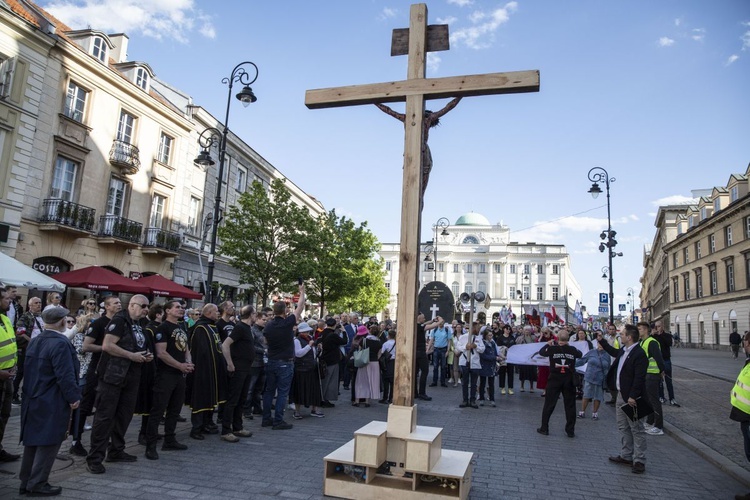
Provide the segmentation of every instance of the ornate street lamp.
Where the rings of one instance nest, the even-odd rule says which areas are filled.
[[[614,324],[614,312],[613,303],[614,299],[613,284],[613,276],[612,261],[615,256],[622,256],[622,253],[615,253],[614,248],[617,244],[615,238],[616,232],[612,230],[611,221],[610,188],[610,184],[616,180],[614,177],[610,178],[608,172],[604,169],[600,167],[594,167],[588,171],[588,178],[592,185],[588,192],[589,192],[595,200],[602,191],[598,183],[605,182],[607,201],[607,231],[601,233],[600,237],[603,240],[599,247],[600,252],[607,250],[608,256],[608,263],[607,272],[603,275],[603,279],[608,277],[609,285],[609,314],[610,324]]]
[[[446,230],[450,223],[449,219],[442,217],[439,218],[434,227],[435,233],[435,237],[433,241],[434,267],[434,281],[437,281],[438,257],[437,253],[438,243],[438,230],[441,230],[440,236],[448,236],[450,233]]]
[[[630,302],[631,315],[631,324],[635,324],[634,306],[635,294],[635,293],[632,287],[628,287],[627,290],[628,301]]]
[[[206,303],[213,303],[215,298],[213,288],[213,279],[218,226],[222,218],[221,209],[221,192],[227,144],[229,114],[232,100],[232,90],[234,83],[240,83],[244,87],[235,97],[246,107],[257,100],[250,86],[257,80],[259,72],[257,66],[252,62],[246,61],[236,65],[228,78],[223,78],[222,83],[228,86],[227,106],[222,130],[211,128],[204,130],[200,135],[198,141],[201,151],[193,162],[205,170],[216,164],[210,154],[210,149],[214,144],[218,144],[219,154],[219,162],[211,239],[211,244],[208,262],[208,268],[206,298]],[[255,75],[246,71],[245,66],[251,66]]]

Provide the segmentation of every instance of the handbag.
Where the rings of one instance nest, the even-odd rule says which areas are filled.
[[[361,368],[365,366],[369,363],[370,359],[370,354],[369,347],[364,347],[355,352],[353,356],[355,368]]]
[[[387,351],[382,353],[379,359],[380,370],[387,373],[388,363],[392,358],[392,352],[395,347],[395,343],[391,349]]]

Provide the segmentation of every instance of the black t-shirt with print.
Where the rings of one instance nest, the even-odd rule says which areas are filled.
[[[106,332],[106,328],[111,320],[106,316],[102,316],[91,323],[85,335],[86,337],[90,337],[94,339],[94,344],[98,346],[102,346],[104,337]],[[94,374],[99,361],[102,352],[93,352],[91,358],[89,368]]]
[[[231,335],[232,332],[235,327],[235,323],[227,321],[222,318],[216,322],[216,328],[220,336],[220,340],[223,344],[223,342],[227,337]]]
[[[186,363],[187,340],[188,338],[187,333],[181,324],[165,321],[156,329],[155,344],[165,343],[167,353],[180,363]],[[181,374],[182,372],[178,369],[168,365],[159,359],[158,371]]]

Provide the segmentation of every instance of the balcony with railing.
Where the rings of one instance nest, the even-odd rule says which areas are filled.
[[[122,243],[128,246],[136,247],[140,245],[143,227],[143,224],[114,215],[105,215],[100,217],[98,236],[100,243]]]
[[[181,236],[177,233],[169,231],[156,227],[146,228],[142,251],[145,254],[162,254],[174,256],[178,253],[181,243]]]
[[[139,150],[138,147],[120,140],[114,140],[109,156],[111,164],[122,169],[123,174],[130,175],[137,173],[140,168]]]
[[[67,232],[80,235],[85,235],[90,234],[93,230],[95,219],[95,209],[57,198],[43,199],[42,211],[39,218],[40,226],[40,230],[51,231],[61,230]]]

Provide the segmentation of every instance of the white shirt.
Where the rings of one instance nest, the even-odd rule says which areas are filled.
[[[481,369],[480,354],[485,351],[485,346],[478,335],[472,335],[472,343],[476,344],[476,347],[470,355],[470,362],[469,369]],[[463,354],[467,351],[466,346],[469,342],[469,334],[467,333],[460,336],[456,345],[456,350],[459,354],[459,366],[467,366],[467,358],[470,354]]]
[[[635,343],[629,347],[623,347],[623,353],[620,358],[617,371],[616,384],[617,390],[620,391],[620,375],[624,364],[629,354],[633,348],[639,345],[638,343]]]
[[[395,359],[396,354],[395,339],[388,339],[383,345],[381,349],[381,353],[386,353],[386,352],[390,353],[391,358],[389,359]]]

